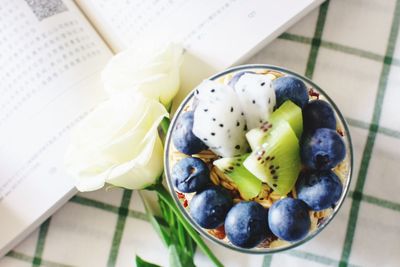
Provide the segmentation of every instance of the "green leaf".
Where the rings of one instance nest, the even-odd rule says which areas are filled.
[[[184,267],[190,267],[195,266],[193,261],[195,250],[196,244],[184,227],[168,204],[161,198],[158,199],[160,208],[165,220],[169,223],[170,236],[171,240],[171,245],[174,245],[179,258]]]
[[[187,241],[185,236],[187,235],[187,234],[183,227],[181,223],[177,222],[177,234],[180,246],[186,249]]]
[[[171,245],[170,247],[169,245],[169,266],[172,267],[183,267],[181,260],[178,253],[175,245]]]
[[[160,124],[161,130],[164,136],[166,136],[170,125],[170,121],[169,118],[164,117]]]
[[[186,230],[173,211],[160,197],[159,200],[159,204],[160,208],[165,220],[169,223],[171,234],[171,239],[180,243],[174,244],[180,246],[176,248],[181,248],[193,256],[195,252],[196,242],[192,239],[190,235]]]
[[[139,267],[159,267],[161,266],[151,263],[150,263],[144,260],[138,256],[136,256],[136,266]]]
[[[139,192],[139,194],[141,198],[145,208],[147,216],[148,216],[149,220],[157,234],[158,234],[164,243],[167,247],[171,245],[171,240],[170,236],[171,236],[168,225],[163,219],[155,215],[148,202],[148,200]]]

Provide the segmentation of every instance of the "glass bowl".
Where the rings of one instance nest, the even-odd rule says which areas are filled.
[[[289,242],[278,239],[276,240],[270,240],[262,246],[251,248],[244,248],[238,247],[229,242],[226,237],[222,239],[223,233],[214,230],[205,229],[199,226],[191,217],[188,211],[187,200],[183,200],[182,195],[176,191],[171,181],[171,172],[176,155],[174,156],[176,151],[172,141],[172,137],[177,119],[184,112],[189,108],[193,100],[194,94],[194,90],[185,98],[178,108],[171,122],[168,134],[166,138],[164,160],[165,173],[169,189],[176,203],[185,217],[196,230],[203,236],[223,246],[243,253],[260,254],[264,254],[273,253],[290,249],[302,244],[319,234],[332,220],[338,212],[348,193],[353,167],[353,151],[350,134],[346,121],[335,104],[323,90],[317,85],[307,78],[292,71],[280,67],[263,64],[252,64],[250,65],[244,65],[233,67],[212,76],[207,79],[214,80],[218,80],[229,79],[235,72],[248,71],[252,71],[262,73],[269,73],[276,76],[280,73],[284,75],[292,75],[302,80],[306,85],[310,94],[310,98],[314,98],[318,97],[328,102],[335,111],[337,120],[337,127],[342,133],[346,148],[346,157],[340,165],[340,175],[338,175],[342,182],[343,186],[343,192],[337,204],[321,219],[316,219],[311,216],[317,216],[315,212],[309,214],[314,221],[314,224],[305,238],[295,242]],[[268,247],[264,246],[268,243]]]

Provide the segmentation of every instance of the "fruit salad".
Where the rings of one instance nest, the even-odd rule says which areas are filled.
[[[350,176],[350,155],[346,138],[348,133],[330,101],[326,99],[304,79],[281,70],[265,68],[254,68],[236,69],[214,79],[205,80],[193,90],[192,94],[180,108],[170,130],[167,154],[167,175],[169,184],[186,213],[205,233],[231,246],[243,249],[270,249],[289,246],[304,239],[330,220],[334,211],[343,195]]]

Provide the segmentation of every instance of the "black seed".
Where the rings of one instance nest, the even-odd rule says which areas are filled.
[[[232,106],[230,110],[232,113],[234,109],[233,108]]]
[[[271,159],[270,158],[268,155],[266,158],[267,161]]]
[[[274,168],[274,165],[270,165],[269,170],[270,168],[270,170]]]
[[[259,163],[264,164],[266,162],[263,160]]]
[[[225,126],[223,124],[219,124],[220,128],[221,127]]]
[[[246,124],[244,127],[244,131],[247,131],[248,129]]]
[[[207,112],[208,110],[209,109],[204,109],[204,112]]]
[[[237,121],[236,126],[239,127],[240,126],[240,122]]]
[[[259,122],[260,123],[264,122],[260,119]]]
[[[235,147],[236,149],[240,149],[240,145],[236,145]]]
[[[277,187],[277,184],[273,184],[273,187]]]
[[[272,169],[271,174],[275,174],[275,172],[277,171],[273,170]]]
[[[211,89],[211,92],[214,93],[215,91],[215,89]]]
[[[216,119],[214,118],[211,119],[214,121],[216,121]]]
[[[262,81],[261,86],[264,86],[265,84],[265,82],[263,82]]]
[[[238,163],[236,163],[236,166],[240,167],[240,164]]]
[[[278,179],[278,177],[279,176],[275,175],[274,174],[273,179]]]
[[[271,99],[269,97],[268,102],[269,105],[271,103]]]
[[[232,170],[235,168],[231,166],[230,165],[229,169]]]
[[[213,132],[210,133],[212,134],[210,135],[215,136],[215,133]]]
[[[278,166],[274,169],[277,170],[279,169],[279,166]]]
[[[244,116],[244,114],[245,113],[241,112],[241,115]]]
[[[263,158],[261,157],[259,157],[258,156],[257,161],[259,161]]]
[[[255,104],[256,102],[256,100],[253,100],[252,103]]]
[[[275,158],[276,157],[272,156],[271,160],[274,160]]]
[[[207,141],[208,139],[207,138],[203,138],[203,141]]]
[[[196,94],[199,94],[199,90],[196,90]]]

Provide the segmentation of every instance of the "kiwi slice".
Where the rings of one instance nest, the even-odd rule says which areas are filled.
[[[295,133],[298,139],[299,137],[300,139],[303,129],[303,123],[302,112],[301,108],[289,100],[287,100],[276,110],[272,113],[271,117],[270,117],[272,122],[280,120],[284,120],[287,121]]]
[[[251,173],[263,182],[265,182],[276,192],[283,196],[290,192],[295,184],[301,168],[300,153],[299,141],[289,123],[283,120],[274,126],[265,139],[265,141],[257,150],[253,151],[243,164]]]
[[[237,185],[240,194],[243,199],[247,200],[251,199],[255,197],[260,193],[262,182],[258,179],[242,165],[244,161],[250,154],[245,154],[240,156],[229,158],[222,158],[215,161],[212,163],[221,171],[233,182]]]
[[[303,129],[303,124],[302,113],[301,108],[288,99],[276,110],[272,113],[268,121],[264,123],[257,128],[250,130],[246,135],[249,144],[253,151],[255,150],[264,143],[267,136],[269,134],[276,124],[283,120],[288,122],[298,138],[301,136]]]

